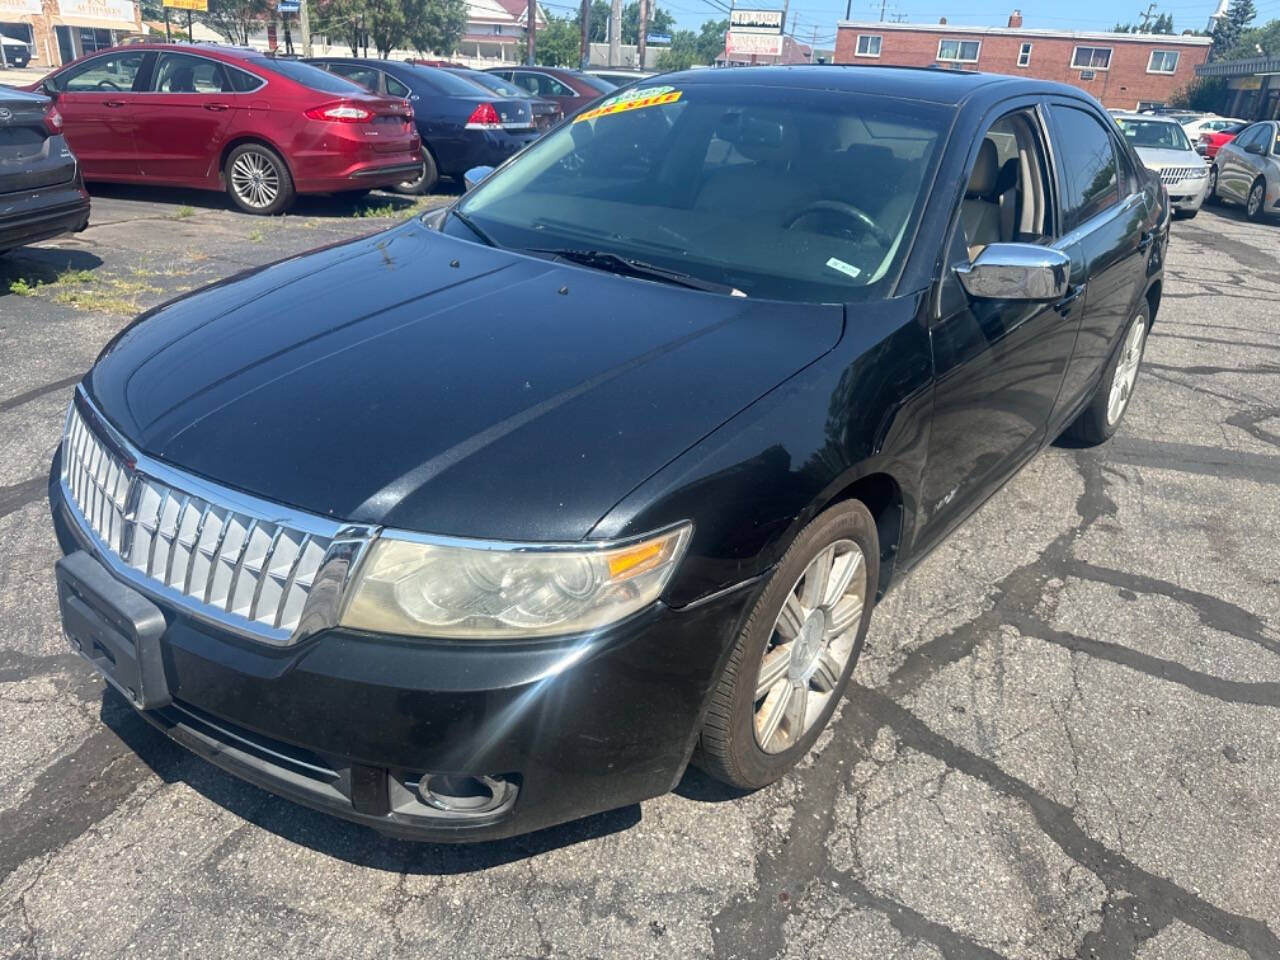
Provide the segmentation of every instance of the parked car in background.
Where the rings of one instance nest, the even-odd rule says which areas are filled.
[[[393,834],[443,841],[496,839],[639,801],[673,789],[691,760],[735,788],[759,789],[806,757],[843,699],[878,598],[1065,429],[1080,444],[1102,443],[1121,427],[1160,300],[1169,218],[1165,194],[1094,99],[1066,84],[958,71],[766,66],[664,74],[650,96],[603,103],[549,132],[453,205],[382,232],[278,263],[149,312],[108,345],[75,391],[49,487],[63,624],[73,644],[150,723],[216,765],[294,800]]]
[[[1191,218],[1197,215],[1206,195],[1209,182],[1209,166],[1193,147],[1179,123],[1175,119],[1149,115],[1125,114],[1115,116],[1115,122],[1146,167],[1158,174],[1167,191],[1175,214]]]
[[[3,50],[5,61],[9,67],[24,68],[29,64],[31,59],[31,47],[25,42],[0,34],[0,46]]]
[[[1243,121],[1231,124],[1219,130],[1202,132],[1195,146],[1196,152],[1210,160],[1215,158],[1219,149],[1225,144],[1229,142],[1249,124]]]
[[[589,75],[599,78],[620,87],[631,83],[635,81],[649,78],[655,75],[652,71],[631,70],[619,68],[588,68],[585,72]]]
[[[1193,144],[1198,142],[1200,137],[1203,133],[1213,133],[1221,131],[1229,127],[1245,123],[1246,122],[1235,118],[1228,118],[1211,114],[1186,121],[1181,121],[1184,131]]]
[[[148,43],[112,48],[72,62],[33,85],[55,98],[64,119],[64,133],[80,160],[86,180],[126,182],[226,191],[235,205],[248,213],[273,214],[287,210],[298,194],[360,191],[393,185],[420,169],[420,144],[409,105],[401,98],[372,95],[361,87],[296,60],[270,57],[251,50],[219,46]]]
[[[58,109],[49,97],[0,86],[0,255],[10,249],[65,233],[82,231],[87,225],[90,213],[90,199],[85,189],[78,164],[63,135],[63,121]]]
[[[561,68],[537,67],[495,67],[485,71],[512,82],[536,97],[556,103],[566,117],[616,88],[615,84],[580,71]]]
[[[460,177],[466,170],[479,165],[497,165],[538,137],[528,96],[499,97],[444,69],[379,59],[341,58],[313,58],[307,62],[380,94],[401,98],[412,106],[413,116],[422,144],[416,175],[393,188],[402,193],[420,194],[432,191],[441,176]]]
[[[446,67],[447,71],[479,85],[487,91],[509,98],[527,98],[530,104],[535,127],[543,133],[562,119],[563,114],[558,104],[534,95],[495,74],[466,67]]]
[[[1280,215],[1280,121],[1262,121],[1250,125],[1218,150],[1211,182],[1211,195],[1216,200],[1225,200],[1242,204],[1250,219],[1259,220],[1268,215]]]

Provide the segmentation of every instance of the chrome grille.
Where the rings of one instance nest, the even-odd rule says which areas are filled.
[[[1208,167],[1201,165],[1192,167],[1170,167],[1162,168],[1160,172],[1161,183],[1166,184],[1176,183],[1186,179],[1198,179],[1206,175]]]
[[[300,631],[312,592],[331,560],[337,560],[338,594],[359,552],[375,531],[368,527],[347,527],[320,517],[294,514],[287,509],[186,476],[129,451],[116,452],[123,440],[104,441],[73,402],[63,440],[62,479],[64,494],[80,515],[76,519],[92,534],[117,568],[134,573],[144,587],[157,590],[190,611],[274,644],[286,644],[301,639]],[[309,632],[336,622],[336,592],[330,589],[326,601],[330,611],[308,618]]]

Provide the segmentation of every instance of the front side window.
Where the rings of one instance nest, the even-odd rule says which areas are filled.
[[[1093,70],[1108,70],[1112,48],[1100,47],[1076,46],[1073,52],[1072,67]]]
[[[613,96],[543,138],[464,197],[458,209],[500,246],[518,249],[596,251],[640,261],[753,297],[804,302],[841,302],[865,296],[868,289],[890,275],[909,245],[954,108],[891,98],[824,91],[694,82],[643,86]],[[476,239],[456,218],[448,218],[445,229],[461,238]]]
[[[939,42],[937,60],[942,61],[968,63],[974,63],[978,61],[980,49],[980,41],[964,40],[950,40],[944,39]]]
[[[1168,149],[1190,151],[1192,147],[1181,126],[1175,123],[1153,120],[1145,120],[1125,118],[1120,118],[1116,121],[1130,146],[1138,148]]]
[[[1147,69],[1147,73],[1154,73],[1171,74],[1176,72],[1180,56],[1179,51],[1169,51],[1155,50],[1151,52]]]
[[[1064,213],[1064,229],[1068,231],[1117,204],[1120,197],[1116,149],[1111,137],[1098,119],[1084,110],[1054,104],[1050,108],[1055,126],[1057,151],[1061,162],[1062,174],[1066,179],[1063,201]]]
[[[1025,42],[1021,44],[1017,64],[1020,67],[1026,67],[1030,65],[1032,48],[1033,44],[1029,42]]]
[[[56,78],[55,90],[68,92],[128,92],[133,90],[134,84],[146,56],[146,52],[136,51],[106,55],[95,58],[68,70]]]
[[[192,93],[203,94],[229,92],[230,86],[224,75],[221,64],[204,58],[184,54],[160,53],[152,82],[152,91],[171,94]]]
[[[882,37],[878,35],[859,35],[857,39],[856,56],[869,57],[879,57],[881,53]]]

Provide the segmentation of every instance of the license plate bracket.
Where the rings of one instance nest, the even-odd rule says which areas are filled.
[[[160,639],[167,627],[163,612],[143,595],[111,576],[103,566],[85,551],[76,551],[58,560],[55,567],[60,607],[64,629],[73,647],[108,681],[140,709],[154,709],[172,703],[164,668]]]

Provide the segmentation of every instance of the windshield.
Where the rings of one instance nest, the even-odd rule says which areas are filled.
[[[1192,149],[1183,129],[1176,123],[1121,118],[1116,121],[1131,146],[1140,147],[1191,151]]]
[[[733,84],[696,83],[643,85],[606,99],[542,139],[463,198],[460,211],[499,245],[512,248],[593,250],[631,258],[760,297],[811,302],[841,302],[886,276],[908,242],[952,111],[940,106],[838,92]],[[446,231],[474,240],[467,227],[450,217]]]
[[[367,89],[351,81],[313,65],[294,60],[259,57],[250,61],[255,68],[261,68],[274,72],[314,90],[325,92],[350,95],[354,93],[369,94]]]

